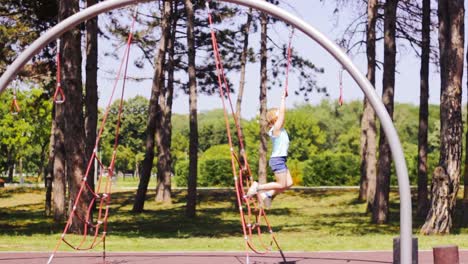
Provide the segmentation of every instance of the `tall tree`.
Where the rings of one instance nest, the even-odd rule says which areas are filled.
[[[466,135],[467,140],[465,144],[465,156],[464,172],[463,176],[464,178],[464,185],[463,204],[463,215],[462,222],[463,226],[467,226],[468,224],[468,155],[466,155],[467,152],[468,154],[468,130],[465,135]],[[468,70],[468,52],[466,56],[466,61],[467,65],[466,66]],[[467,82],[468,84],[468,80],[467,78]],[[468,51],[468,46],[467,49]],[[467,107],[468,109],[468,104]],[[467,114],[468,116],[468,111]]]
[[[81,197],[78,197],[83,178],[85,174],[85,138],[83,108],[83,92],[81,74],[81,65],[82,61],[81,50],[81,33],[79,28],[75,27],[63,35],[61,52],[62,56],[62,85],[64,89],[66,99],[63,111],[64,132],[64,142],[66,166],[66,173],[68,181],[69,195],[69,214],[73,214],[72,221],[70,228],[70,232],[80,233],[84,232],[82,223],[80,219],[85,219],[87,211],[89,199],[89,195],[86,191],[81,193]],[[65,0],[59,2],[59,13],[60,21],[78,12],[79,10],[79,0]],[[73,206],[76,202],[76,208]]]
[[[417,216],[423,218],[426,216],[429,205],[427,183],[428,185],[427,174],[427,165],[428,143],[428,109],[429,87],[430,40],[431,11],[430,0],[423,0],[422,13],[422,20],[421,57],[420,80],[420,98],[419,119],[418,142],[418,189]]]
[[[148,119],[146,133],[146,144],[145,157],[143,161],[139,184],[133,207],[133,212],[143,212],[145,199],[153,165],[155,142],[155,135],[158,124],[158,112],[160,111],[159,102],[158,102],[162,87],[164,84],[164,66],[170,27],[168,15],[164,14],[162,17],[161,26],[161,35],[158,52],[155,63],[155,69],[149,106]],[[165,0],[163,2],[163,12],[166,12],[166,4],[171,1]]]
[[[198,131],[197,108],[197,90],[195,60],[196,54],[194,32],[194,10],[192,2],[189,0],[184,0],[187,19],[186,21],[188,56],[189,98],[189,160],[188,191],[187,195],[186,214],[189,217],[195,217],[196,213],[197,192],[198,158]]]
[[[98,17],[86,21],[86,72],[85,109],[85,122],[86,144],[86,157],[89,158],[93,153],[96,140],[96,134],[98,115],[98,86],[97,82],[98,60]],[[91,188],[94,190],[94,167],[91,167],[87,181]],[[97,3],[97,0],[87,0],[86,4],[89,7]]]
[[[245,84],[245,79],[247,62],[249,50],[249,38],[253,17],[252,12],[252,8],[250,8],[247,14],[247,19],[245,23],[241,27],[242,34],[243,38],[243,43],[242,52],[240,55],[240,77],[238,90],[238,94],[236,102],[235,117],[239,126],[238,136],[243,140],[244,147],[245,149],[245,141],[242,129],[241,122],[242,118],[241,115],[242,101],[244,92]],[[239,143],[239,154],[238,156],[240,160],[243,167],[247,166],[247,161],[243,158],[246,150],[241,148],[240,141]],[[234,206],[239,206],[236,202]]]
[[[55,151],[55,140],[54,133],[56,124],[55,122],[55,118],[52,118],[51,133],[50,132],[49,145],[49,151],[48,156],[47,165],[45,168],[44,175],[44,179],[46,191],[45,200],[45,215],[47,216],[51,216],[53,212],[52,201],[52,192],[53,174],[53,170]],[[53,113],[52,116],[56,116]],[[54,110],[51,112],[55,112]]]
[[[432,186],[431,207],[426,218],[426,221],[421,230],[423,234],[449,233],[452,226],[453,211],[455,206],[457,193],[459,188],[460,174],[462,151],[462,113],[461,108],[464,43],[464,0],[440,0],[438,3],[440,67],[441,81],[440,126],[440,152],[439,169],[440,173],[434,173]]]
[[[361,120],[361,136],[360,155],[361,161],[360,166],[360,173],[361,177],[360,182],[359,200],[367,202],[367,210],[371,211],[373,204],[375,192],[377,155],[376,140],[377,131],[375,119],[375,112],[368,99],[365,96],[363,106],[363,112]],[[366,38],[367,70],[367,78],[372,85],[375,86],[376,54],[376,24],[378,13],[378,0],[369,0],[367,6],[367,31]]]
[[[260,183],[265,183],[267,180],[267,147],[268,141],[266,116],[267,110],[267,88],[268,84],[267,69],[267,63],[268,53],[267,44],[268,38],[267,31],[268,21],[268,17],[266,13],[261,13],[260,23],[261,23],[260,51],[260,91],[259,95],[260,107],[260,142],[258,154],[259,155],[258,168],[258,179]]]
[[[159,95],[159,103],[160,107],[158,127],[156,134],[156,139],[158,150],[157,177],[158,182],[156,189],[156,201],[170,204],[171,202],[172,157],[170,148],[171,144],[171,132],[172,128],[171,123],[173,91],[174,91],[174,48],[177,29],[177,22],[176,15],[177,1],[173,2],[166,2],[164,8],[164,16],[168,16],[168,20],[170,35],[168,39],[167,53],[168,55],[168,61],[165,68],[168,76],[168,80],[165,86],[163,86]]]
[[[65,219],[66,215],[66,170],[64,138],[65,138],[64,112],[64,108],[63,104],[56,104],[54,118],[51,129],[53,140],[53,149],[50,154],[50,158],[53,158],[52,179],[52,185],[50,186],[52,189],[52,203],[53,217],[55,222],[59,223]],[[63,45],[61,45],[56,49],[62,49]]]
[[[243,93],[244,93],[245,81],[246,67],[249,48],[249,38],[250,30],[252,22],[252,9],[249,9],[246,22],[241,28],[243,36],[243,47],[242,52],[240,56],[240,62],[241,66],[240,73],[240,78],[238,91],[238,95],[236,103],[236,117],[239,123],[241,119],[241,112]]]
[[[383,83],[382,100],[389,115],[393,118],[394,104],[395,78],[396,56],[396,46],[395,39],[397,6],[398,0],[387,0],[385,4],[384,19],[384,60]],[[383,127],[380,130],[379,148],[378,169],[376,183],[376,189],[372,214],[372,221],[375,223],[384,223],[388,221],[389,217],[389,197],[390,185],[391,163],[391,156],[390,147],[387,141]]]

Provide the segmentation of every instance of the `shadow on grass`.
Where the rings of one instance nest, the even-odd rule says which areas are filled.
[[[155,205],[155,203],[149,200],[145,203],[147,209],[142,213],[134,215],[131,211],[131,203],[126,206],[121,203],[131,201],[131,199],[125,196],[131,195],[133,199],[133,193],[118,194],[120,197],[114,202],[119,204],[119,210],[112,209],[111,215],[118,215],[118,217],[111,217],[109,227],[110,233],[130,237],[182,238],[195,237],[211,237],[220,238],[234,236],[238,236],[242,231],[238,211],[235,207],[235,199],[233,199],[233,193],[214,190],[211,192],[204,191],[199,193],[198,201],[197,216],[194,218],[189,218],[185,216],[185,191],[175,191],[173,194],[173,203],[171,206],[165,205]],[[283,209],[281,210],[270,211],[266,214],[289,214],[289,210]],[[154,197],[154,195],[149,195],[149,197]],[[281,230],[276,227],[275,230]]]
[[[150,190],[148,194],[144,212],[137,214],[132,212],[135,192],[131,191],[113,193],[112,197],[108,228],[111,234],[129,237],[170,238],[208,237],[221,238],[235,236],[239,236],[242,232],[239,213],[236,207],[236,197],[233,190],[200,190],[198,198],[197,217],[188,219],[185,214],[186,191],[178,190],[174,191],[172,205],[157,204],[152,200],[155,196],[154,190]],[[370,222],[371,217],[370,213],[366,213],[364,204],[357,202],[357,190],[291,190],[275,198],[273,209],[269,210],[267,214],[275,232],[298,232],[324,235],[325,234],[340,236],[378,234],[397,234],[399,230],[399,203],[397,194],[392,193],[390,206],[390,218],[388,224],[376,225]],[[55,224],[52,219],[44,215],[44,206],[43,201],[32,201],[20,206],[10,206],[6,204],[0,207],[0,234],[7,235],[26,235],[60,233],[66,223]],[[13,197],[17,194],[30,193],[32,189],[18,189],[13,191],[1,192],[0,198]],[[454,219],[453,233],[458,234],[465,230],[460,227],[461,217],[458,213]],[[418,219],[413,216],[413,231],[417,234],[425,219]],[[455,212],[461,212],[461,204],[459,200]],[[43,192],[43,190],[33,190],[33,192]]]
[[[212,237],[219,238],[234,236],[239,236],[242,232],[240,217],[234,203],[235,199],[230,192],[215,191],[211,192],[200,192],[196,218],[189,218],[185,216],[185,191],[173,191],[173,205],[156,204],[153,200],[154,192],[148,194],[144,212],[137,214],[131,211],[134,199],[134,192],[125,192],[113,193],[108,220],[108,230],[110,234],[129,237],[166,238]],[[19,208],[15,206],[0,208],[0,235],[25,235],[61,233],[66,223],[55,224],[51,218],[44,215],[44,206],[42,202],[23,205]],[[268,212],[275,215],[290,214],[286,208]],[[282,230],[276,226],[275,231]]]
[[[54,232],[60,228],[57,224],[54,224],[52,220],[44,216],[42,204],[34,204],[27,206],[21,206],[22,209],[18,209],[14,207],[6,208],[0,208],[0,234],[5,235],[22,235],[45,234],[49,234]]]
[[[31,193],[38,194],[42,193],[42,190],[39,188],[32,188],[22,187],[18,187],[16,188],[0,188],[0,197],[1,199],[6,198],[11,198],[15,196],[15,195],[28,193],[29,194],[33,194]]]
[[[13,193],[11,192],[0,192],[0,199],[7,198],[11,198],[13,195]]]

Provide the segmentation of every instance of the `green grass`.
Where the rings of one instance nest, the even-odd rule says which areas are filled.
[[[145,206],[146,212],[134,215],[131,211],[135,190],[121,190],[113,194],[106,245],[107,251],[240,251],[245,249],[238,210],[234,206],[235,197],[233,191],[207,190],[200,190],[197,218],[189,219],[184,216],[185,191],[174,191],[173,205],[161,205],[154,202],[154,188],[150,188]],[[273,208],[268,211],[268,218],[278,238],[280,244],[285,251],[374,250],[392,250],[392,238],[399,235],[399,220],[397,194],[391,193],[391,220],[389,224],[381,225],[374,225],[369,222],[370,216],[366,213],[364,204],[356,202],[357,190],[292,190],[278,196],[273,203]],[[0,251],[51,251],[59,239],[65,223],[54,224],[52,220],[44,216],[44,193],[43,189],[3,188],[0,192]],[[455,244],[462,248],[468,248],[468,236],[465,229],[456,227],[453,235],[439,236],[418,236],[420,249],[429,249],[437,245]],[[414,233],[417,234],[422,221],[414,221]],[[81,236],[67,235],[67,239],[77,242]],[[58,250],[70,250],[63,242]],[[102,247],[98,246],[96,250],[100,251]],[[458,215],[455,220],[456,226]]]

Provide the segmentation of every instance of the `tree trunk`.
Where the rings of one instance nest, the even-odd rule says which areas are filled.
[[[239,126],[239,139],[240,140],[243,140],[243,149],[240,141],[239,142],[239,153],[238,155],[240,163],[245,172],[247,169],[247,162],[244,157],[245,151],[246,145],[245,147],[246,142],[244,139],[241,123],[241,118],[242,120],[241,114],[242,100],[244,91],[245,83],[246,68],[248,52],[249,48],[248,49],[249,43],[249,36],[252,20],[253,19],[251,7],[247,16],[247,22],[243,25],[242,30],[244,39],[243,44],[243,49],[240,58],[241,67],[240,70],[240,79],[239,83],[238,94],[236,104],[236,113],[235,117]],[[238,205],[237,200],[234,203],[237,209]],[[243,178],[244,180],[247,175],[244,175]],[[251,174],[247,176],[252,177]]]
[[[20,185],[24,184],[24,179],[23,170],[22,159],[20,156],[18,163],[18,171],[20,182],[19,180]]]
[[[85,104],[86,113],[85,120],[86,146],[86,158],[90,158],[94,150],[96,139],[96,133],[98,117],[98,86],[97,82],[98,60],[98,32],[97,17],[86,21],[86,81]],[[91,166],[87,181],[92,190],[95,190],[94,175],[94,166]],[[97,0],[87,0],[87,6],[89,7],[97,3]]]
[[[459,186],[460,177],[462,142],[462,118],[461,103],[463,66],[464,42],[464,0],[439,0],[438,5],[440,66],[441,82],[440,125],[440,159],[439,164],[448,177],[446,185],[448,189],[446,194],[439,196],[431,196],[431,207],[421,232],[427,234],[449,233],[451,228],[454,207]],[[436,185],[431,193],[442,193],[446,187]]]
[[[396,56],[395,34],[396,24],[396,13],[398,0],[387,0],[385,4],[384,19],[384,61],[383,84],[383,91],[382,100],[390,116],[393,119],[395,74]],[[379,148],[378,171],[376,182],[376,191],[374,201],[374,205],[372,213],[372,218],[373,222],[378,224],[385,223],[389,220],[389,197],[390,185],[391,163],[391,153],[389,144],[388,144],[384,130],[381,127],[380,131]]]
[[[367,210],[371,211],[373,204],[375,194],[376,176],[376,161],[377,157],[376,138],[377,132],[375,118],[375,111],[366,97],[364,99],[363,114],[361,120],[361,165],[360,170],[361,174],[359,200],[367,202]],[[368,69],[367,72],[367,78],[372,85],[375,86],[376,51],[376,34],[375,27],[377,18],[378,10],[377,0],[368,0],[367,17],[367,35],[366,48]]]
[[[267,28],[268,18],[265,13],[261,13],[261,33],[260,54],[261,58],[260,63],[260,76],[261,78],[259,99],[260,103],[260,144],[259,148],[258,179],[260,183],[266,183],[267,179],[267,161],[268,129],[266,120],[267,106]]]
[[[66,217],[66,166],[64,140],[65,131],[64,116],[64,106],[61,104],[55,104],[54,120],[52,124],[52,131],[54,139],[53,150],[54,154],[53,159],[53,169],[52,173],[53,177],[52,192],[53,216],[55,223],[61,223]],[[63,48],[63,44],[61,41],[61,45],[56,48],[61,51]]]
[[[55,110],[53,110],[52,113],[52,121],[50,138],[49,143],[49,149],[48,162],[46,168],[45,166],[44,174],[45,186],[46,190],[45,205],[45,215],[48,216],[52,215],[53,210],[52,207],[52,190],[53,174],[53,170],[55,151],[55,130],[56,126],[55,117]]]
[[[62,58],[62,84],[66,99],[63,115],[64,113],[65,128],[64,141],[66,164],[66,168],[69,185],[69,199],[70,205],[68,209],[70,215],[72,213],[72,223],[70,227],[70,232],[77,233],[83,233],[83,224],[79,218],[85,219],[88,210],[89,194],[86,190],[81,193],[81,197],[77,197],[83,181],[83,177],[85,172],[85,137],[83,111],[83,100],[82,75],[81,66],[82,62],[81,51],[81,33],[79,28],[75,28],[65,33],[62,38],[63,45],[61,50]],[[60,21],[78,12],[79,10],[79,0],[64,0],[59,2],[59,11]],[[76,209],[74,206],[76,202]]]
[[[48,150],[50,150],[51,149],[47,147],[50,146],[50,137],[48,141],[41,142],[40,161],[40,165],[39,165],[37,170],[38,180],[39,182],[42,178],[43,175],[45,178],[45,174],[44,174],[47,170],[47,166],[45,162],[47,156]]]
[[[462,206],[463,210],[462,223],[463,226],[468,226],[468,154],[467,156],[468,150],[468,130],[465,135],[466,135],[465,152],[465,156],[464,173],[463,178],[464,176],[464,185],[463,202]],[[467,52],[466,58],[467,66],[467,70],[468,68],[468,54]],[[467,82],[468,84],[468,80],[467,78]],[[467,104],[467,108],[468,110],[468,106]],[[467,110],[467,114],[468,116],[468,112]],[[467,49],[468,51],[468,46]]]
[[[9,150],[7,156],[7,161],[8,173],[7,182],[11,183],[12,182],[13,182],[14,167],[13,150]]]
[[[184,0],[185,7],[187,18],[186,22],[187,24],[187,37],[188,59],[189,92],[189,135],[190,139],[189,144],[189,164],[188,187],[186,210],[186,217],[196,217],[197,187],[197,178],[198,172],[197,168],[198,160],[198,132],[197,109],[197,93],[195,59],[196,53],[195,49],[194,26],[194,9],[191,0]]]
[[[54,139],[53,150],[53,166],[52,173],[53,177],[52,198],[54,221],[58,223],[62,222],[66,216],[66,173],[65,169],[66,165],[65,157],[64,140],[64,122],[63,105],[56,104],[55,109],[55,114],[54,121],[52,124],[52,131]]]
[[[444,168],[439,166],[435,168],[433,175],[432,182],[432,189],[431,187],[432,194],[431,205],[426,221],[421,229],[421,233],[426,235],[442,233],[448,233],[452,224],[452,220],[451,215],[453,207],[450,206],[450,201],[452,198],[450,194],[451,192],[450,180],[448,175],[445,171]],[[439,232],[438,230],[444,230],[443,232]]]
[[[249,12],[247,16],[247,20],[242,29],[244,39],[243,44],[243,48],[242,53],[240,59],[241,66],[240,71],[240,79],[238,91],[238,95],[236,103],[236,117],[238,121],[239,124],[241,120],[241,111],[242,101],[245,84],[246,65],[247,61],[248,50],[249,40],[249,36],[252,19],[252,9],[249,9]]]
[[[158,153],[157,176],[158,181],[156,191],[156,202],[160,202],[168,204],[172,204],[171,197],[171,176],[172,172],[171,165],[172,161],[170,148],[171,146],[171,114],[173,87],[173,75],[172,73],[172,80],[168,80],[167,87],[164,87],[164,80],[161,85],[162,90],[159,96],[160,112],[160,122],[156,134],[156,141],[158,145]],[[167,64],[168,68],[172,68],[172,72],[173,74],[174,63],[173,59],[174,53],[174,45],[176,29],[174,21],[176,21],[175,16],[173,16],[171,7],[172,3],[169,1],[165,3],[164,10],[164,16],[168,16],[168,26],[171,22],[171,26],[167,28],[168,32],[166,36],[170,36],[167,47],[169,55],[169,63]]]
[[[429,87],[429,69],[430,47],[430,0],[423,0],[422,38],[421,49],[420,89],[420,100],[419,119],[418,142],[418,187],[417,210],[417,216],[421,218],[425,218],[429,207],[428,192],[427,183],[428,185],[427,174],[427,164],[428,142],[428,109]]]
[[[164,15],[162,16],[161,29],[162,34],[159,44],[159,49],[155,64],[156,69],[153,78],[153,82],[151,96],[149,106],[148,120],[146,132],[146,146],[145,157],[143,161],[139,184],[133,207],[133,212],[142,212],[144,209],[144,205],[149,181],[151,176],[151,172],[153,165],[155,141],[155,136],[157,125],[157,116],[160,107],[158,101],[161,90],[161,85],[163,84],[164,72],[164,64],[168,37],[167,33],[168,23],[168,17]],[[163,1],[164,6],[167,0]]]

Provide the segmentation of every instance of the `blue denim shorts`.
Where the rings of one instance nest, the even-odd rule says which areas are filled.
[[[287,157],[285,156],[281,156],[283,157],[271,157],[269,161],[269,165],[271,169],[274,173],[278,173],[286,171],[288,169],[286,165]]]

